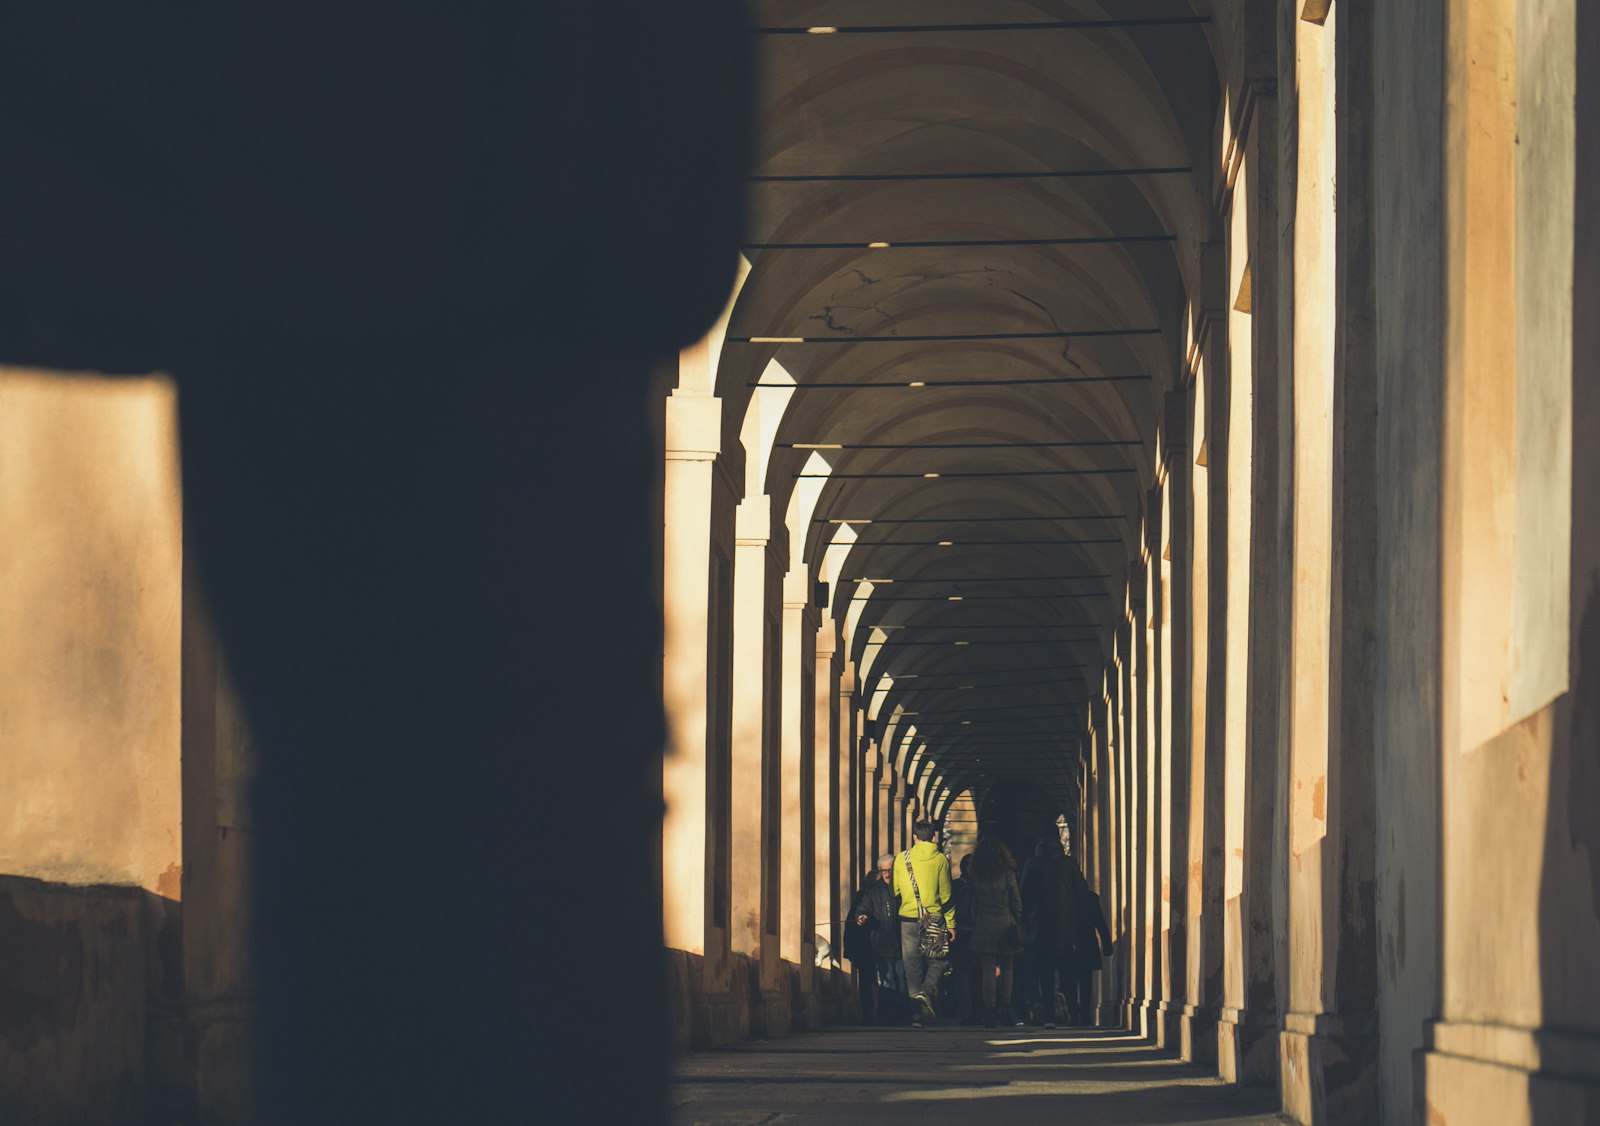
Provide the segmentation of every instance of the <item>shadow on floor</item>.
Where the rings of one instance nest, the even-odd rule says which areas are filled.
[[[1228,1087],[1205,1069],[1188,1065],[1126,1034],[1102,1030],[970,1029],[946,1024],[933,1030],[840,1028],[790,1041],[761,1042],[687,1057],[679,1062],[669,1094],[675,1126],[746,1123],[778,1126],[845,1121],[1002,1124],[1071,1121],[1076,1126],[1112,1124],[1261,1126],[1280,1122],[1274,1090]]]

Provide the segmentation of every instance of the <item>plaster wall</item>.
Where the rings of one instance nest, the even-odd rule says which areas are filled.
[[[16,369],[0,371],[0,581],[0,877],[5,877],[3,958],[7,980],[0,1009],[0,1082],[9,1110],[25,1107],[23,1121],[134,1122],[153,1098],[179,1097],[189,1079],[181,1032],[180,900],[184,892],[180,773],[182,604],[182,553],[173,389],[165,379],[54,378]]]
[[[180,713],[181,539],[173,389],[165,380],[58,379],[18,370],[0,370],[0,544],[0,600],[0,872],[74,884],[126,884],[178,899],[181,868],[179,746]]]
[[[1599,843],[1592,811],[1600,790],[1596,606],[1600,604],[1600,525],[1593,505],[1554,487],[1528,499],[1529,486],[1565,470],[1560,453],[1569,448],[1571,481],[1593,481],[1600,470],[1593,437],[1600,425],[1600,339],[1594,326],[1596,222],[1586,207],[1561,231],[1569,183],[1580,199],[1592,197],[1598,168],[1593,152],[1600,110],[1593,79],[1571,62],[1592,58],[1600,33],[1589,6],[1551,0],[1447,8],[1453,33],[1446,65],[1449,329],[1445,375],[1445,684],[1441,751],[1443,867],[1441,1017],[1429,1032],[1425,1111],[1435,1122],[1466,1122],[1481,1114],[1512,1124],[1590,1121],[1600,1114],[1600,1060],[1594,1053],[1600,992],[1592,955],[1600,945]],[[1506,301],[1516,334],[1497,341],[1514,363],[1495,365],[1472,350],[1472,310],[1490,295]],[[1484,727],[1518,715],[1532,674],[1564,667],[1565,690],[1552,703],[1482,738]],[[1553,583],[1560,585],[1561,622],[1530,634]],[[1503,254],[1473,270],[1485,221]],[[1484,136],[1503,138],[1507,126],[1515,130],[1516,152],[1496,154],[1481,147]],[[1470,627],[1484,613],[1503,629],[1480,647]],[[1467,690],[1480,682],[1505,688],[1486,704]],[[1546,339],[1528,348],[1527,330],[1554,323]],[[1494,576],[1498,597],[1484,612],[1483,583]],[[1569,140],[1578,154],[1569,179],[1563,175]],[[1564,557],[1548,567],[1529,562],[1556,553]],[[1529,450],[1530,428],[1543,433]],[[1567,253],[1576,267],[1566,281]]]

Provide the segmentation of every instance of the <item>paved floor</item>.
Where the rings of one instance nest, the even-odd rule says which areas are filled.
[[[692,1054],[680,1060],[669,1093],[675,1126],[769,1124],[776,1126],[843,1123],[999,1126],[1028,1123],[1266,1126],[1288,1121],[1277,1116],[1274,1090],[1231,1088],[1207,1073],[1113,1030],[973,1029],[946,1022],[931,1029],[840,1028]]]

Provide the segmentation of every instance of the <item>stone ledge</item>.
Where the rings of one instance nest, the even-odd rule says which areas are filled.
[[[1502,1025],[1443,1021],[1430,1023],[1427,1029],[1427,1049],[1429,1054],[1455,1057],[1466,1060],[1588,1082],[1600,1082],[1600,1035]]]

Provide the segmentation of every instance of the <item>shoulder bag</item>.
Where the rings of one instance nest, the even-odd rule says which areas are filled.
[[[918,910],[919,929],[919,951],[924,958],[942,959],[948,956],[950,937],[942,914],[929,911],[924,907],[908,850],[903,855]]]

